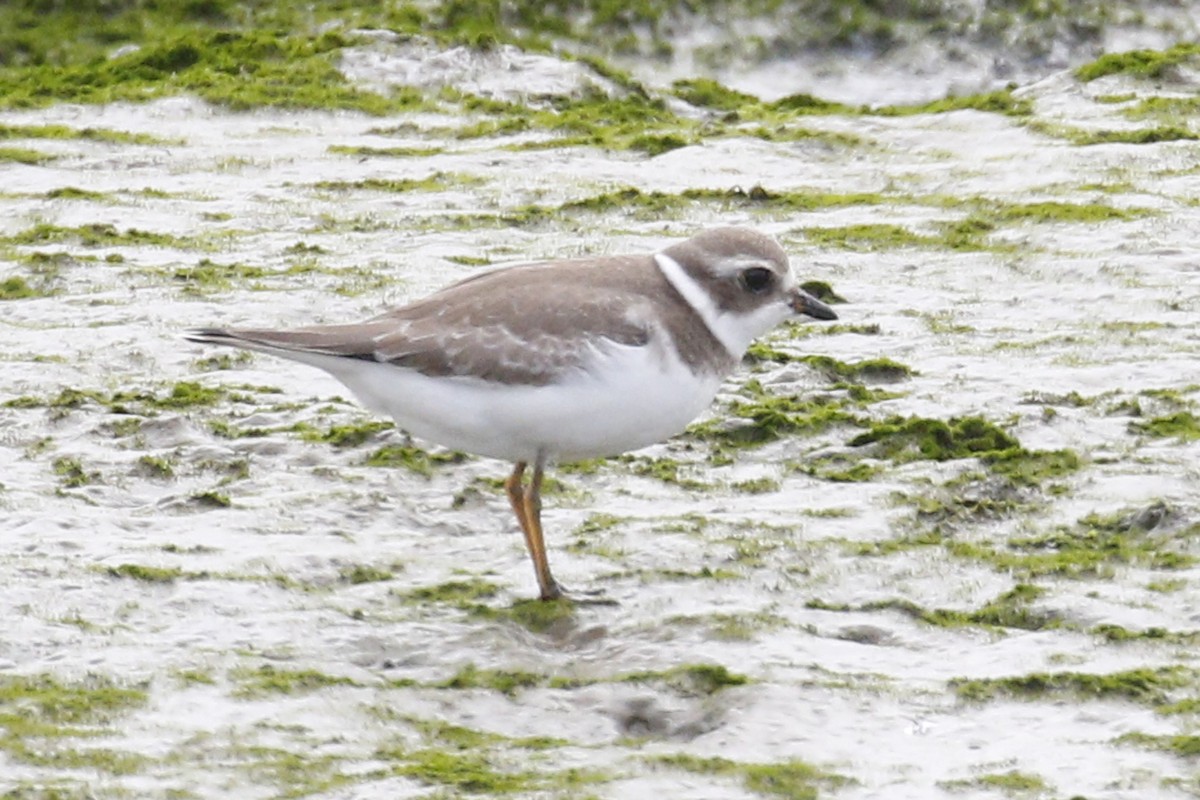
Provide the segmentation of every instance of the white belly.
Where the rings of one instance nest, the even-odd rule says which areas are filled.
[[[563,382],[542,386],[513,386],[460,377],[438,378],[380,363],[331,358],[310,361],[340,379],[369,407],[391,416],[399,427],[420,438],[454,449],[504,460],[534,462],[541,453],[550,460],[569,461],[617,454],[662,441],[682,431],[711,401],[721,382],[721,376],[694,373],[673,354],[654,347],[611,346],[596,355],[590,369],[573,371]]]

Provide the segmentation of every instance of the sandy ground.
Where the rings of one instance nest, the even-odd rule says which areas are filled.
[[[458,121],[418,115],[409,134],[372,134],[382,121],[351,114],[222,112],[182,97],[146,105],[0,113],[0,122],[153,133],[160,145],[31,140],[55,161],[3,167],[0,234],[101,224],[176,238],[93,244],[45,231],[8,245],[0,279],[20,274],[53,294],[0,303],[3,374],[0,416],[0,680],[50,680],[83,693],[116,686],[146,693],[109,713],[90,711],[0,750],[0,795],[22,797],[441,797],[465,794],[601,798],[803,796],[798,760],[829,777],[811,783],[822,797],[900,798],[1023,796],[1113,798],[1198,796],[1193,760],[1122,735],[1195,736],[1196,713],[1163,713],[1168,703],[1199,697],[1194,644],[1200,630],[1199,569],[1105,556],[1092,573],[1029,575],[938,546],[903,545],[936,525],[901,497],[943,497],[947,481],[979,468],[974,459],[878,465],[870,481],[840,484],[804,473],[806,459],[844,452],[859,428],[839,426],[737,453],[733,464],[711,465],[705,443],[683,438],[590,471],[564,471],[545,513],[555,574],[568,586],[603,589],[618,606],[581,607],[543,631],[510,618],[536,590],[521,540],[496,484],[508,465],[478,459],[417,471],[366,466],[368,455],[405,437],[388,429],[341,448],[301,434],[372,421],[332,378],[263,356],[221,364],[179,337],[187,326],[351,320],[427,292],[492,261],[655,249],[713,223],[753,224],[782,238],[802,279],[829,280],[846,304],[841,333],[805,328],[770,339],[775,348],[851,361],[886,356],[915,370],[863,415],[981,416],[1013,433],[1027,449],[1075,450],[1083,468],[1030,489],[1014,511],[945,523],[953,539],[1004,549],[1008,540],[1165,503],[1168,522],[1144,534],[1165,551],[1196,557],[1200,443],[1136,433],[1129,403],[1149,418],[1195,407],[1200,345],[1196,141],[1080,146],[1030,129],[1026,120],[970,111],[902,117],[812,117],[804,126],[863,137],[862,147],[729,138],[649,157],[581,148],[506,150],[529,136],[432,142],[421,130]],[[890,223],[924,234],[966,217],[977,200],[1100,204],[1148,213],[1100,222],[1008,221],[988,236],[987,252],[918,247],[845,249],[813,243],[804,228]],[[701,202],[662,215],[636,208],[562,214],[537,225],[461,223],[534,203],[550,206],[626,187],[665,192],[753,187],[887,193],[887,202],[805,212]],[[1194,95],[1196,84],[1164,85],[1113,77],[1082,86],[1065,73],[1024,89],[1038,121],[1100,130],[1133,127],[1103,95]],[[957,695],[954,681],[1056,673],[1107,676],[1131,670],[1180,677],[1161,698],[1060,693],[972,702]],[[934,625],[899,607],[977,611],[1021,583],[1042,589],[1031,607],[1058,626]],[[759,365],[752,376],[774,394],[828,393],[829,379],[803,364]],[[321,181],[421,178],[449,174],[442,189],[390,192],[319,187]],[[330,146],[431,146],[446,152],[393,158],[346,155]],[[170,407],[177,382],[224,390],[214,404]],[[718,665],[746,682],[713,690],[686,678]],[[673,458],[691,484],[659,480],[638,467]],[[39,278],[21,254],[67,254]],[[752,372],[738,374],[712,412],[721,417]],[[49,713],[18,695],[0,713]],[[47,196],[63,186],[103,193],[91,199]],[[205,262],[226,268],[224,281],[199,281]],[[759,494],[735,486],[756,477],[775,481]],[[1100,634],[1106,625],[1124,628],[1127,642]],[[266,431],[232,439],[220,427]]]

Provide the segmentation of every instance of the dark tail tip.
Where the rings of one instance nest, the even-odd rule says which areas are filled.
[[[218,328],[194,328],[186,330],[183,334],[183,338],[189,341],[199,343],[214,343],[218,344],[231,342],[235,338],[226,329]]]

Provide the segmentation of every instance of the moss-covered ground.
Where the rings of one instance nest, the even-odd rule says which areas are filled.
[[[1195,597],[1200,548],[1196,283],[1197,47],[1187,43],[1078,60],[1047,82],[989,86],[926,100],[824,97],[779,75],[768,94],[720,64],[895,55],[914,34],[1028,52],[1051,41],[1097,42],[1107,26],[1131,23],[1126,9],[1018,3],[968,11],[945,4],[712,3],[276,2],[0,3],[0,325],[5,379],[0,397],[0,601],[0,798],[751,796],[809,798],[897,795],[1046,797],[1195,796],[1199,690]],[[779,237],[806,289],[838,309],[837,323],[788,322],[753,345],[710,409],[673,440],[639,452],[555,467],[544,491],[550,562],[574,599],[541,603],[501,486],[509,466],[411,439],[311,368],[183,343],[183,328],[214,324],[289,325],[357,319],[505,261],[646,251],[717,223],[754,225]],[[748,14],[771,24],[694,50],[694,74],[678,75],[687,24],[738,28]]]

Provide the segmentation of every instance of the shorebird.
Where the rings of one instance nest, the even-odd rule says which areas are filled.
[[[503,267],[472,276],[421,299],[362,322],[276,330],[254,327],[193,329],[185,335],[190,341],[231,346],[267,353],[318,367],[342,381],[367,407],[391,416],[399,427],[416,437],[454,449],[515,464],[504,486],[534,565],[542,600],[558,599],[564,593],[550,571],[541,521],[541,488],[547,464],[608,456],[644,447],[675,435],[709,405],[723,380],[736,368],[751,341],[787,319],[802,315],[822,320],[837,319],[834,311],[799,288],[785,252],[773,238],[746,228],[720,226],[651,254],[554,260]]]

